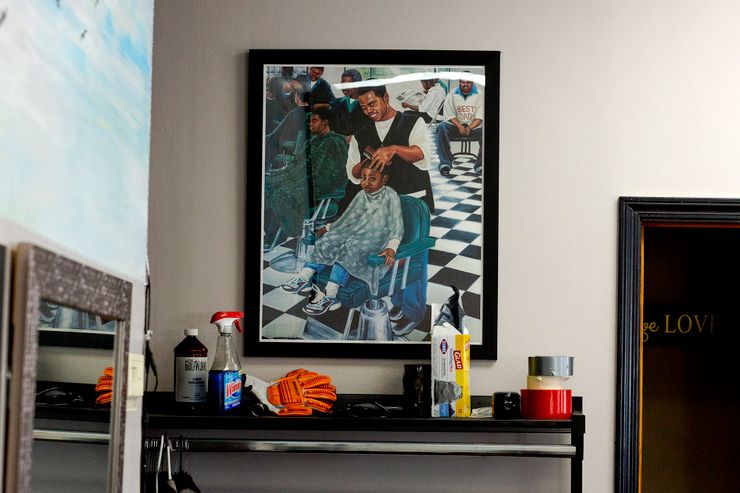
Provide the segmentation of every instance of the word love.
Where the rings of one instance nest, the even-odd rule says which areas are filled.
[[[703,335],[714,334],[718,326],[717,321],[714,314],[681,314],[676,316],[675,314],[664,314],[663,317],[664,324],[662,326],[655,322],[647,322],[643,323],[642,334],[642,341],[647,342],[652,334],[659,336],[676,336]]]

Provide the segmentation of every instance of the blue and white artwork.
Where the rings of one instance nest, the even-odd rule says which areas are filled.
[[[145,279],[151,98],[151,62],[154,0],[0,0],[0,196],[0,215],[109,269],[141,280]]]

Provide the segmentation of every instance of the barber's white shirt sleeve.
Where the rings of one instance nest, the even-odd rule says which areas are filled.
[[[357,141],[353,135],[349,143],[348,154],[346,165],[346,170],[348,179],[354,184],[359,184],[360,180],[352,175],[352,170],[355,165],[359,163],[361,159],[358,146]]]
[[[422,170],[428,170],[431,168],[430,155],[431,143],[430,134],[427,130],[426,124],[422,118],[418,118],[411,131],[409,137],[409,146],[419,146],[423,153],[423,158],[411,164]],[[350,140],[346,165],[347,178],[354,184],[359,184],[360,180],[352,175],[352,170],[354,166],[360,162],[361,158],[358,145],[354,135]]]
[[[422,170],[428,170],[431,168],[430,155],[431,143],[430,132],[428,132],[426,124],[422,118],[418,118],[409,135],[409,146],[416,146],[420,147],[423,153],[423,158],[420,160],[413,163],[413,165]]]

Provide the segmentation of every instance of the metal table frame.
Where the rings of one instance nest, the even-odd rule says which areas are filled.
[[[166,413],[159,409],[152,409],[145,414],[144,452],[158,449],[160,434],[167,433],[175,450],[181,449],[196,452],[338,453],[344,454],[457,455],[562,458],[570,460],[572,493],[582,493],[582,466],[584,454],[585,415],[581,412],[580,398],[573,398],[578,400],[572,418],[567,420],[527,420],[523,419],[501,420],[490,418],[358,418],[326,417],[224,416],[187,415]],[[349,432],[385,433],[390,432],[428,433],[537,434],[566,434],[570,436],[569,443],[553,444],[484,443],[398,440],[389,442],[386,434],[383,441],[346,439],[330,440],[315,440],[272,438],[225,438],[220,436],[226,429],[239,435],[260,430],[261,434],[297,431],[326,433],[335,432],[340,436]]]

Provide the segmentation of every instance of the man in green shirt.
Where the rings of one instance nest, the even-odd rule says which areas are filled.
[[[285,167],[269,172],[265,178],[265,203],[268,210],[266,222],[271,219],[277,221],[277,226],[281,226],[286,237],[299,236],[303,221],[308,215],[309,208],[318,206],[321,198],[343,186],[346,181],[346,165],[348,145],[344,137],[333,132],[330,126],[331,114],[327,108],[317,108],[311,113],[308,123],[308,129],[311,135],[304,150],[297,150],[295,157]],[[266,230],[270,229],[266,223]]]
[[[314,186],[313,200],[319,199],[323,196],[335,190],[346,182],[346,163],[348,148],[348,143],[344,137],[332,131],[330,126],[331,118],[331,111],[327,108],[315,108],[310,116],[309,129],[311,136],[308,144],[309,160],[311,166],[310,173]]]

